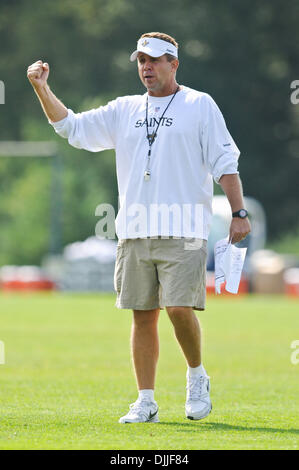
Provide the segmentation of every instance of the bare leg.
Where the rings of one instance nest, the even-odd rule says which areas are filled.
[[[159,353],[158,322],[160,309],[153,310],[133,310],[133,320],[131,336],[131,348],[134,367],[138,388],[139,390],[148,389],[154,389],[156,369]]]
[[[201,363],[201,331],[199,322],[191,307],[166,307],[167,312],[174,327],[175,335],[181,347],[187,362],[190,367],[198,367]]]

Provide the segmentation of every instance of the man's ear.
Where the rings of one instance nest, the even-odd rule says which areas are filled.
[[[179,66],[179,61],[180,60],[176,59],[172,61],[171,60],[171,64],[174,71],[176,72]]]

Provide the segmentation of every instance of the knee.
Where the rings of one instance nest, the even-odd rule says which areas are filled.
[[[134,311],[133,322],[134,326],[140,328],[149,328],[157,325],[158,320],[159,316],[159,310],[143,311],[136,310]]]
[[[192,312],[192,307],[184,307],[178,306],[175,306],[171,307],[166,307],[167,312],[170,318],[177,317],[189,316]]]

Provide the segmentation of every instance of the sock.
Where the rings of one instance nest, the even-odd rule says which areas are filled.
[[[207,374],[202,364],[200,364],[200,365],[194,368],[188,366],[188,372],[190,377],[197,375],[200,375],[207,376]]]
[[[141,399],[145,399],[150,402],[154,402],[154,390],[150,389],[142,389],[144,390],[139,390],[139,394],[138,399],[143,400]]]

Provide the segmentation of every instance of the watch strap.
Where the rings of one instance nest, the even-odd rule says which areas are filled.
[[[232,213],[232,217],[246,218],[248,215],[248,211],[245,209],[239,209],[241,210]]]

